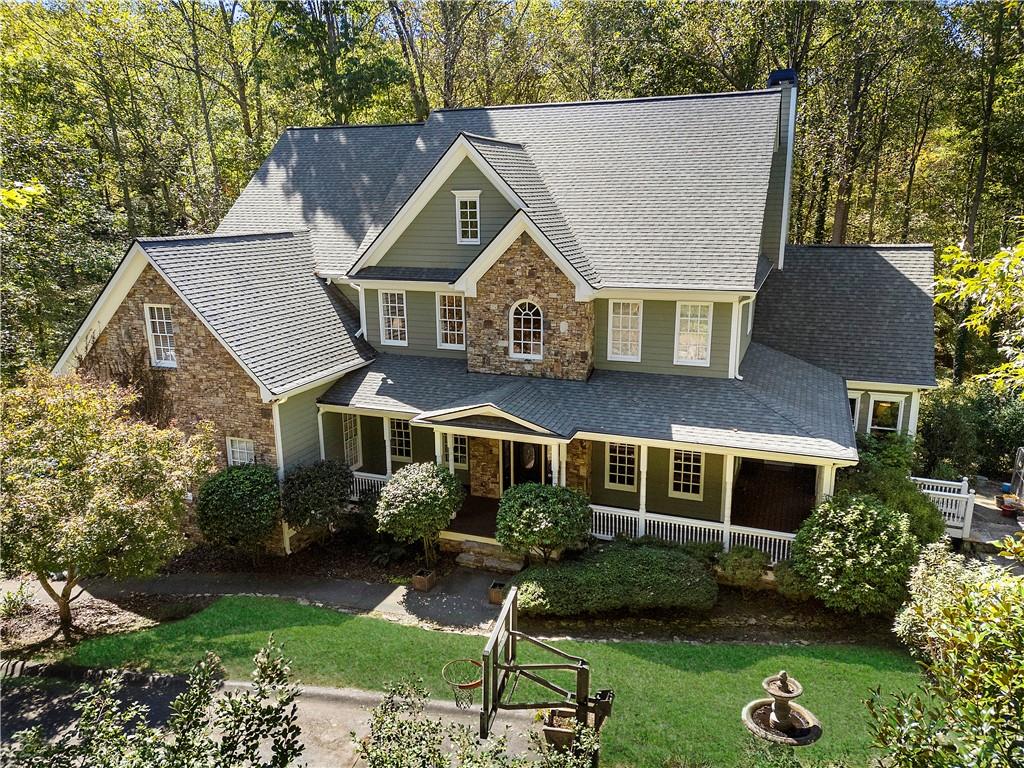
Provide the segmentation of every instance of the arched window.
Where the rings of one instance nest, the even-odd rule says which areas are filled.
[[[510,356],[517,359],[540,360],[543,356],[543,315],[540,307],[529,301],[524,300],[515,304],[510,311]]]

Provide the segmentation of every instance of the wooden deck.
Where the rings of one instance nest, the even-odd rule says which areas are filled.
[[[495,499],[467,495],[462,508],[446,529],[449,532],[488,538],[494,538],[496,529],[496,518],[499,500]]]
[[[782,532],[795,532],[813,509],[815,500],[816,468],[801,465],[783,466],[752,459],[745,459],[736,478],[734,487],[731,522],[736,525]]]

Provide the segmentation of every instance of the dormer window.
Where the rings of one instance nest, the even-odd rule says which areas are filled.
[[[677,302],[676,316],[674,364],[679,365],[710,366],[711,347],[712,304]]]
[[[480,243],[480,190],[469,190],[467,191],[455,191],[456,207],[456,226],[457,244],[476,245]]]
[[[510,311],[510,357],[517,359],[532,360],[541,360],[543,356],[543,314],[541,308],[529,301],[524,300],[515,304]]]
[[[159,305],[145,304],[147,338],[152,367],[173,368],[177,367],[173,323],[170,305]]]

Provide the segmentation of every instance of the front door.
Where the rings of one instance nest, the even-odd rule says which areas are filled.
[[[551,478],[548,446],[542,444],[514,441],[502,441],[502,492],[513,485],[523,483],[551,483]]]

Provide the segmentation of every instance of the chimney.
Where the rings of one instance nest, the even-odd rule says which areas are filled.
[[[768,88],[787,83],[794,86],[797,84],[797,75],[795,69],[784,69],[774,71],[768,76],[767,86]]]

